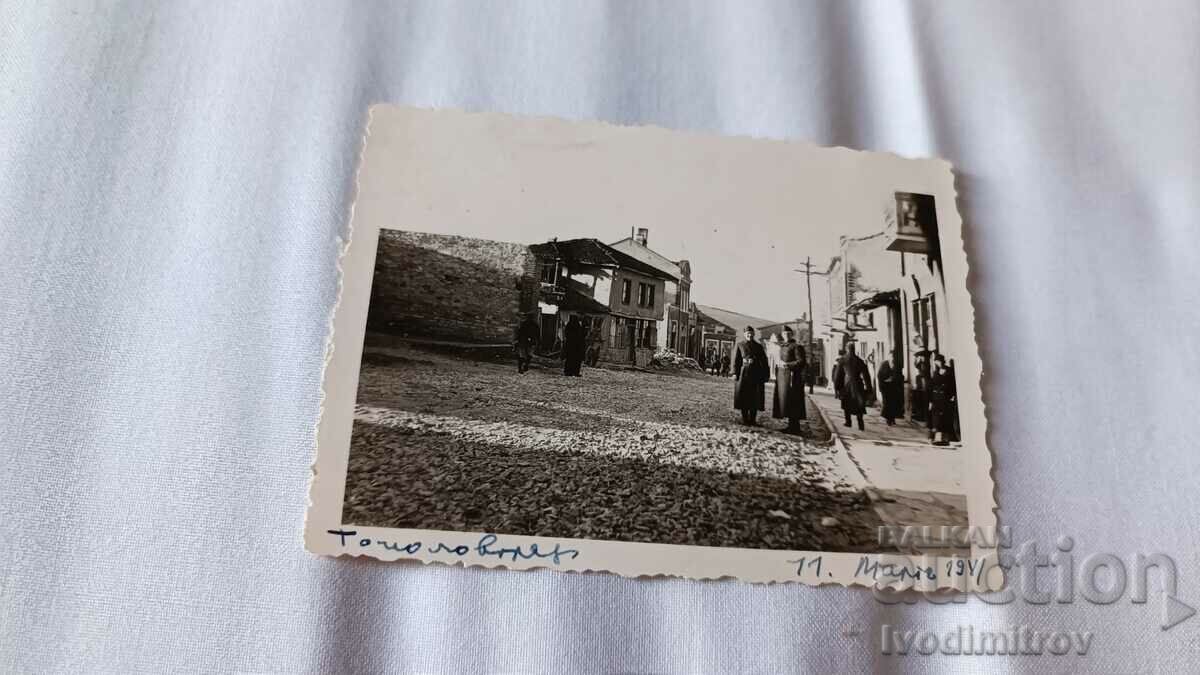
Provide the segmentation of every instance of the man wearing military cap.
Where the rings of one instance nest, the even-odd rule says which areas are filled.
[[[744,339],[736,345],[733,366],[735,378],[735,388],[734,407],[741,412],[743,424],[750,426],[757,426],[757,412],[765,410],[765,383],[769,378],[768,358],[764,348],[755,338],[755,329],[751,326],[745,326]]]

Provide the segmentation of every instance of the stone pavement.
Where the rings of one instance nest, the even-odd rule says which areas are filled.
[[[764,416],[759,427],[743,427],[732,405],[733,380],[686,372],[655,372],[585,368],[582,377],[562,377],[559,363],[535,361],[529,372],[518,374],[510,352],[370,338],[363,352],[346,482],[343,522],[365,525],[762,549],[877,552],[880,518],[860,472],[844,451],[835,449],[818,411],[812,408],[806,436],[780,433],[785,422]]]
[[[835,436],[835,443],[843,446],[847,454],[863,475],[877,513],[888,525],[967,525],[967,507],[963,477],[963,455],[958,443],[941,447],[931,445],[926,428],[905,420],[898,420],[895,426],[888,427],[877,409],[869,408],[864,416],[865,430],[845,426],[840,403],[827,388],[808,397],[819,409]]]

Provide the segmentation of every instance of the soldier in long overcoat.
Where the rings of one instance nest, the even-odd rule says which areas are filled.
[[[853,343],[847,345],[845,354],[841,361],[836,388],[840,393],[841,404],[844,414],[844,426],[851,427],[851,418],[856,416],[859,429],[864,430],[863,416],[867,403],[870,399],[871,385],[871,376],[867,364],[855,354],[855,348]]]
[[[787,418],[788,424],[785,433],[800,433],[799,420],[806,418],[804,386],[807,366],[805,351],[795,340],[793,331],[790,327],[784,326],[784,340],[780,346],[775,375],[776,380],[773,399],[773,417],[777,419]]]
[[[946,445],[954,433],[954,418],[957,411],[956,390],[956,385],[952,369],[948,368],[944,356],[939,354],[934,357],[934,366],[930,381],[930,426],[935,445]]]
[[[745,339],[736,345],[733,366],[735,378],[734,407],[741,412],[743,423],[750,426],[757,426],[757,412],[765,410],[765,383],[769,378],[769,370],[767,354],[762,344],[755,339],[755,329],[751,326],[747,326],[744,333]]]

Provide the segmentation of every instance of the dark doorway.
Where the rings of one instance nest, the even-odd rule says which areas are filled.
[[[557,339],[557,314],[541,314],[541,349],[545,352],[555,351]]]

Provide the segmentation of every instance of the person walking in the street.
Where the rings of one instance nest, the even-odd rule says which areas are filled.
[[[769,377],[769,371],[767,355],[761,343],[755,340],[755,329],[751,326],[747,326],[744,333],[745,340],[736,344],[734,364],[733,362],[735,382],[734,407],[741,412],[743,424],[757,426],[757,413],[765,409],[765,383]]]
[[[586,365],[593,368],[597,367],[599,361],[602,341],[598,340],[593,340],[589,342],[586,352],[584,361]]]
[[[869,369],[865,362],[855,354],[855,348],[853,343],[846,345],[845,355],[841,358],[836,388],[840,393],[841,404],[844,414],[844,426],[851,427],[851,417],[857,418],[858,427],[860,431],[865,429],[863,418],[867,403],[870,399],[871,393],[870,374]]]
[[[572,315],[564,329],[564,344],[563,348],[564,364],[564,376],[581,376],[580,370],[586,349],[585,341],[586,337],[586,330],[576,315]]]
[[[721,358],[720,373],[721,377],[728,377],[730,373],[730,358],[728,354],[723,354]],[[765,350],[764,353],[765,356]]]
[[[903,416],[903,378],[902,371],[897,367],[893,367],[890,359],[884,358],[877,374],[877,378],[881,402],[881,414],[888,426],[894,426],[896,418]]]
[[[540,332],[532,313],[526,315],[518,328],[515,343],[517,358],[518,372],[523,374],[528,371],[535,350],[540,340]]]
[[[785,325],[783,342],[779,345],[779,355],[776,364],[772,416],[777,419],[787,418],[788,425],[784,433],[795,434],[800,433],[799,421],[806,417],[804,394],[804,380],[807,369],[805,350],[795,341],[793,330]]]
[[[806,379],[809,389],[809,394],[815,394],[814,389],[820,375],[821,369],[815,354],[814,354],[812,359],[808,361],[808,364],[806,370]]]
[[[841,377],[842,365],[845,354],[845,349],[839,349],[838,355],[833,366],[830,381],[834,389],[835,398],[841,399],[841,392],[842,382]]]
[[[945,357],[938,353],[934,358],[934,365],[930,380],[930,414],[929,419],[933,444],[941,446],[948,445],[954,431],[954,416],[956,412],[956,386],[952,370],[947,367]]]

